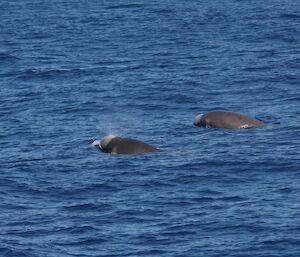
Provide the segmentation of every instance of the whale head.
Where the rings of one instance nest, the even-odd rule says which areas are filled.
[[[194,123],[192,123],[196,126],[201,126],[202,120],[201,120],[203,116],[203,114],[200,114],[196,116],[194,120]]]
[[[110,142],[114,137],[115,139],[115,136],[109,135],[110,136],[106,136],[100,140],[95,140],[92,142],[92,146],[93,146],[104,152],[106,152],[107,147]]]
[[[99,146],[102,151],[106,152],[105,148],[106,150],[108,146],[108,145],[111,141],[112,139],[116,137],[117,136],[110,135],[108,136],[106,136],[100,140],[102,141],[99,142]]]

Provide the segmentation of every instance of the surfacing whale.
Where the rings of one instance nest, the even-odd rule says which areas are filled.
[[[151,152],[158,152],[162,151],[158,149],[141,141],[135,139],[129,138],[125,138],[114,136],[107,136],[100,140],[96,140],[91,144],[94,146],[100,149],[101,151],[105,153],[118,154],[133,154]]]
[[[259,127],[264,126],[271,125],[258,120],[254,118],[249,117],[245,115],[233,112],[225,111],[212,111],[206,113],[197,115],[194,120],[194,125],[199,127],[214,128],[236,129],[243,128]]]

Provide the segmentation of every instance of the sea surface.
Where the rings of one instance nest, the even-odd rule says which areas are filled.
[[[300,257],[300,1],[290,0],[168,0],[164,1],[128,0],[8,0],[0,3],[0,257],[137,257],[144,256],[179,257],[225,256],[242,257]],[[227,110],[242,113],[268,123],[279,122],[281,125],[250,129],[218,129],[193,127],[195,115],[213,110]],[[140,140],[159,148],[163,152],[129,155],[111,155],[100,152],[90,144],[95,140],[111,134]]]

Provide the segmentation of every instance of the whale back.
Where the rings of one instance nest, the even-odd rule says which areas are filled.
[[[137,140],[130,138],[125,138],[117,137],[113,136],[108,138],[106,137],[101,140],[101,149],[103,152],[115,154],[133,154],[137,153],[154,152],[159,152],[160,150],[152,146],[138,140]]]
[[[197,126],[203,127],[224,128],[228,129],[243,128],[248,128],[258,126],[262,126],[266,125],[266,124],[256,119],[247,116],[242,114],[232,112],[224,111],[213,111],[201,115],[200,117],[196,116],[194,124]]]

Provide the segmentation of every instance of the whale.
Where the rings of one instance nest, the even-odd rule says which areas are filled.
[[[254,118],[252,118],[242,114],[228,111],[218,110],[220,111],[213,111],[202,114],[197,115],[194,119],[194,125],[199,127],[212,128],[237,129],[259,127],[270,125],[270,124],[265,123]]]
[[[162,151],[150,145],[138,140],[130,138],[124,138],[116,136],[108,135],[110,136],[106,136],[100,140],[96,140],[91,144],[96,147],[100,150],[105,153],[116,154],[134,154],[152,152],[158,152]]]

